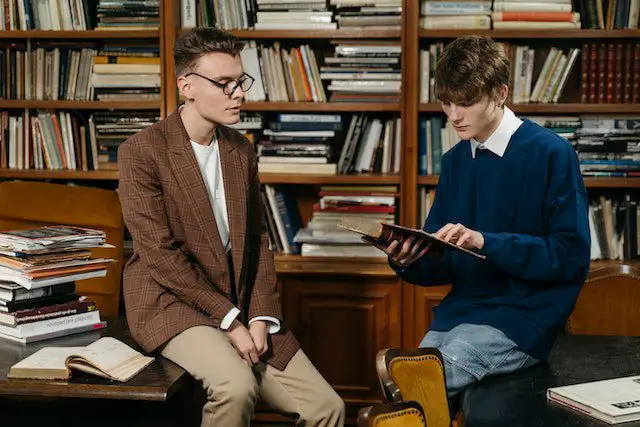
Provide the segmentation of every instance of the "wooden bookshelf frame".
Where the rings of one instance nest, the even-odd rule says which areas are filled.
[[[163,105],[162,100],[152,101],[145,100],[131,101],[86,101],[64,100],[6,100],[0,99],[0,109],[46,109],[67,110],[67,109],[78,110],[160,110]]]
[[[161,34],[161,30],[97,30],[75,31],[34,30],[27,30],[25,31],[13,30],[11,31],[0,31],[0,39],[79,39],[152,39],[159,38]]]

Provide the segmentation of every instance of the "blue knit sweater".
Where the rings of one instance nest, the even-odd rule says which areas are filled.
[[[540,360],[546,360],[558,332],[570,314],[589,269],[590,255],[590,240],[588,220],[588,201],[575,152],[569,143],[551,131],[525,119],[513,136],[502,158],[488,150],[476,150],[476,158],[471,157],[470,141],[461,141],[443,156],[441,173],[434,202],[424,227],[426,231],[435,232],[447,223],[460,223],[483,234],[485,242],[481,252],[487,257],[484,261],[456,251],[446,250],[442,258],[426,256],[404,269],[393,267],[405,281],[422,286],[452,284],[452,290],[434,310],[433,330],[447,331],[462,323],[487,324],[501,330],[517,344],[521,350]]]

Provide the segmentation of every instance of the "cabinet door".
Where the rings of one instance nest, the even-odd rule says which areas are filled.
[[[439,304],[442,299],[446,296],[450,289],[450,286],[419,287],[414,286],[414,307],[413,331],[414,329],[413,343],[407,344],[411,347],[418,346],[420,342],[426,333],[433,320],[433,308]]]
[[[396,278],[374,279],[370,277],[329,276],[281,277],[283,284],[285,322],[294,332],[306,354],[325,378],[345,400],[355,402],[378,400],[382,397],[375,368],[375,357],[379,349],[400,346],[400,286]]]

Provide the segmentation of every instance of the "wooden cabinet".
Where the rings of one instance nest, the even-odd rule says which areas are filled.
[[[409,286],[413,288],[413,312],[411,316],[405,316],[405,319],[413,319],[413,339],[411,343],[403,344],[408,347],[416,347],[423,338],[433,319],[433,308],[439,304],[442,299],[446,296],[450,289],[450,286],[419,287],[407,284],[404,286]]]
[[[283,293],[284,315],[288,325],[299,340],[304,351],[325,378],[348,403],[377,401],[382,398],[375,368],[375,357],[379,349],[400,345],[401,330],[400,317],[401,285],[394,277],[368,277],[333,275],[281,276]]]

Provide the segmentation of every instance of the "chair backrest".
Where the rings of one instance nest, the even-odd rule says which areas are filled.
[[[398,402],[373,405],[361,409],[358,414],[358,427],[427,427],[424,414],[420,405],[414,401],[407,401],[405,402]]]
[[[119,199],[115,191],[84,187],[79,187],[39,182],[8,181],[0,183],[0,230],[21,229],[57,224],[70,225],[105,230],[107,242],[115,246],[115,249],[94,249],[91,254],[95,257],[103,257],[117,260],[108,267],[106,277],[77,281],[77,293],[88,297],[96,302],[102,317],[117,315],[121,290],[121,283],[123,252],[124,226]]]
[[[444,369],[444,363],[441,353],[435,348],[401,349],[382,349],[377,354],[376,367],[383,392],[389,402],[414,401],[419,403],[425,415],[427,426],[432,427],[450,427],[452,422],[449,410]]]
[[[638,308],[640,304],[640,268],[621,264],[619,265],[612,265],[592,270],[580,293],[575,307],[567,323],[567,331],[571,334],[608,335],[625,336],[640,336],[640,312]]]

